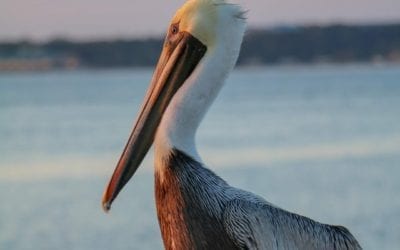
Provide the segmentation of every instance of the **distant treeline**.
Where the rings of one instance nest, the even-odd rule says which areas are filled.
[[[322,62],[364,62],[376,60],[391,61],[400,61],[400,24],[394,24],[392,25],[352,26],[336,25],[323,27],[315,26],[308,27],[286,28],[271,30],[251,30],[248,32],[243,45],[242,52],[239,63],[250,63],[252,62],[264,64],[294,62],[305,63]]]
[[[400,61],[400,24],[352,26],[339,25],[325,26],[287,27],[271,29],[251,29],[246,33],[238,63],[242,65],[254,65],[288,63],[348,62],[395,61]],[[0,64],[11,66],[7,62],[14,66],[21,62],[39,61],[50,68],[71,66],[76,67],[122,67],[151,66],[155,64],[158,58],[163,43],[161,39],[141,39],[83,42],[78,42],[62,40],[56,40],[45,43],[35,43],[27,41],[0,43]]]

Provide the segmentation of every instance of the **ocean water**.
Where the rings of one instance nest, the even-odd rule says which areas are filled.
[[[257,193],[278,206],[325,223],[345,225],[353,233],[365,249],[398,249],[400,239],[400,66],[345,65],[339,66],[321,66],[245,68],[235,70],[202,123],[197,138],[199,151],[208,166],[233,185]],[[0,249],[163,249],[157,222],[153,194],[152,151],[146,158],[138,172],[118,197],[109,215],[103,212],[100,204],[101,196],[125,144],[152,73],[152,69],[94,70],[9,74],[0,74]]]

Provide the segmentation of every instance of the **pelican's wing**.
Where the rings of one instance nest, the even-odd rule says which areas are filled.
[[[268,216],[268,209],[263,208],[266,204],[240,199],[236,199],[229,202],[225,208],[223,217],[225,229],[233,241],[242,249],[277,249],[277,246],[275,238],[276,231],[276,227],[271,219],[274,217]]]
[[[242,249],[345,249],[361,249],[359,244],[347,229],[341,226],[334,226],[318,223],[306,217],[291,213],[276,207],[266,202],[259,200],[251,200],[238,198],[229,202],[225,208],[223,218],[225,229],[230,238]]]

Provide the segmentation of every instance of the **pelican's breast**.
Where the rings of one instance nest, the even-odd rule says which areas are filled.
[[[210,199],[219,195],[218,192],[228,185],[223,180],[184,153],[178,150],[173,150],[169,159],[163,169],[162,180],[157,171],[155,175],[156,204],[159,223],[164,243],[166,249],[237,249],[237,247],[225,231],[222,218],[222,213],[213,212],[212,209],[221,210],[215,206],[223,206],[225,201],[221,198],[220,203],[209,203],[216,207],[208,207],[203,204]]]

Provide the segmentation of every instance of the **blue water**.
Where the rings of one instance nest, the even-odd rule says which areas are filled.
[[[352,231],[365,249],[397,249],[400,244],[400,66],[345,65],[341,66],[276,67],[238,69],[231,75],[217,100],[206,117],[198,133],[198,147],[203,158],[209,166],[233,185],[258,193],[271,202],[288,210],[305,215],[326,223],[344,225]],[[154,206],[151,152],[145,160],[142,167],[118,198],[110,214],[103,214],[100,205],[102,191],[112,172],[128,136],[152,73],[144,69],[132,70],[84,71],[6,74],[0,75],[0,195],[0,249],[162,249]]]

